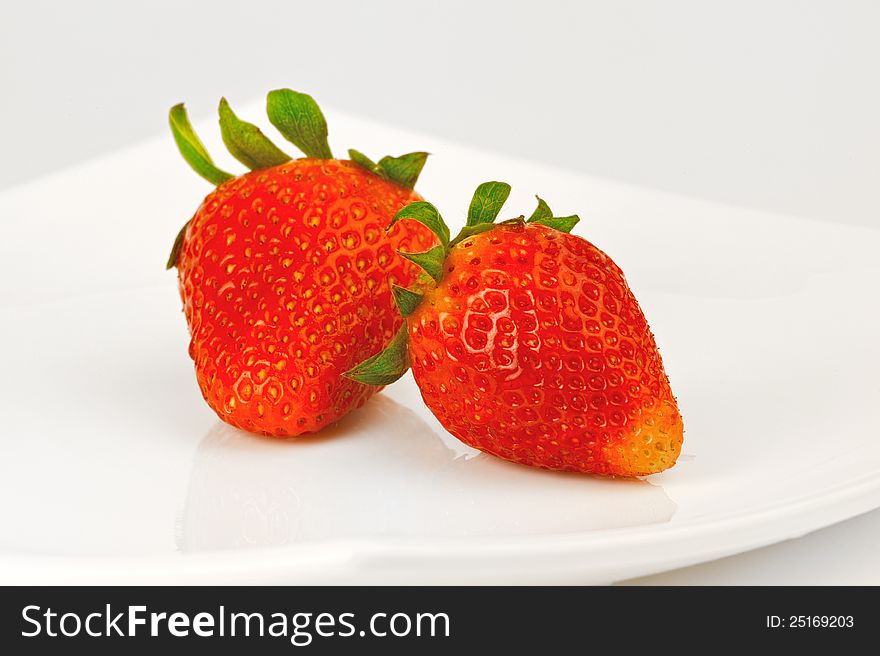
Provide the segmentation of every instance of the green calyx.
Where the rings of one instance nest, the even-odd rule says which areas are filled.
[[[326,121],[318,105],[311,96],[288,89],[280,89],[269,92],[267,99],[267,113],[270,121],[286,139],[295,145],[309,158],[322,159],[329,159],[333,157],[327,140],[328,132]]]
[[[423,295],[405,288],[397,285],[392,285],[392,292],[398,308],[402,316],[406,317],[413,313],[423,299]]]
[[[268,139],[257,126],[239,119],[232,110],[225,98],[221,98],[218,110],[220,119],[221,135],[224,143],[231,154],[243,164],[252,170],[273,167],[284,163],[292,159]]]
[[[538,205],[533,213],[527,221],[529,223],[534,223],[546,226],[557,230],[561,232],[569,233],[579,221],[581,219],[576,215],[572,215],[564,217],[555,217],[546,202],[537,195]]]
[[[348,152],[350,158],[353,163],[387,180],[407,189],[413,189],[429,154],[421,151],[410,153],[397,157],[385,156],[377,163],[358,151],[351,148]]]
[[[270,91],[267,97],[267,113],[270,121],[283,136],[299,148],[307,158],[330,159],[332,154],[327,141],[327,125],[320,108],[310,96],[287,89]],[[221,98],[218,108],[220,130],[224,145],[235,158],[251,170],[269,168],[290,161],[291,157],[278,148],[257,126],[242,120],[235,114],[226,99]],[[191,126],[183,104],[179,104],[170,109],[169,120],[174,138],[183,157],[197,173],[213,184],[218,185],[235,176],[217,168]]]
[[[169,113],[169,122],[173,137],[185,161],[200,175],[213,184],[218,185],[234,177],[216,167],[204,146],[195,133],[188,118],[184,105],[182,103],[172,107]]]
[[[388,230],[399,221],[403,219],[408,219],[416,221],[426,226],[430,231],[436,235],[443,247],[448,248],[450,244],[450,230],[435,206],[428,202],[422,201],[418,201],[409,204],[397,212],[388,227]]]
[[[391,341],[386,349],[366,360],[352,369],[342,375],[361,383],[371,385],[387,385],[393,383],[406,373],[409,368],[408,339],[407,327],[405,323]]]
[[[466,226],[474,226],[484,224],[492,224],[499,214],[511,191],[510,185],[502,182],[491,181],[480,184],[473,196],[469,207]]]
[[[325,118],[312,96],[289,89],[276,89],[267,94],[266,109],[269,120],[282,136],[298,148],[309,159],[333,159],[328,141],[328,130]],[[293,159],[279,148],[255,125],[242,120],[235,114],[226,99],[222,97],[218,108],[220,129],[223,142],[230,154],[250,170],[257,170],[281,165]],[[183,103],[173,106],[169,112],[169,122],[173,137],[184,160],[202,177],[216,187],[236,176],[217,167],[191,125]],[[354,163],[389,181],[408,189],[414,188],[428,155],[424,152],[416,152],[396,157],[384,157],[376,164],[356,151],[349,151]],[[185,226],[178,234],[167,263],[167,269],[176,266],[186,230]]]
[[[420,267],[438,284],[443,278],[443,267],[448,251],[444,246],[438,245],[425,252],[417,253],[409,253],[398,251],[400,256],[415,263]]]
[[[190,221],[187,221],[178,233],[173,243],[172,248],[166,263],[166,270],[176,267],[179,255],[182,249],[186,231],[189,225]]]
[[[437,237],[440,244],[422,253],[397,253],[418,265],[437,285],[441,282],[444,274],[445,262],[452,248],[468,238],[493,229],[497,226],[495,222],[511,190],[510,185],[502,182],[490,181],[480,185],[475,192],[469,207],[467,222],[455,238],[450,239],[450,230],[435,206],[423,201],[412,203],[401,209],[394,217],[388,229],[400,220],[413,220],[425,226]],[[407,326],[405,322],[403,327],[385,350],[363,362],[344,375],[363,384],[386,385],[398,380],[410,367]],[[511,221],[539,224],[563,232],[569,232],[580,219],[575,215],[564,217],[555,217],[546,202],[537,196],[538,206],[529,218],[519,217]],[[409,317],[423,301],[423,295],[396,285],[391,290],[402,317]]]

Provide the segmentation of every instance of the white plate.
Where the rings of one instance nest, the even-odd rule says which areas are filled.
[[[425,148],[435,153],[418,187],[459,224],[474,186],[485,179],[504,179],[515,186],[505,214],[530,212],[536,191],[561,213],[579,212],[584,220],[576,230],[609,252],[626,272],[657,336],[686,424],[684,452],[676,468],[643,481],[608,480],[531,470],[479,455],[451,439],[425,409],[408,377],[320,436],[282,442],[256,438],[226,427],[204,406],[195,383],[174,274],[162,269],[171,241],[208,189],[179,159],[170,136],[0,194],[0,335],[3,345],[0,445],[0,582],[228,583],[560,583],[607,582],[703,561],[802,534],[880,506],[878,303],[880,232],[732,208],[584,177],[485,153],[329,112],[332,142],[338,152],[354,146],[372,156]],[[197,126],[217,158],[225,163],[214,124]],[[259,104],[242,113],[258,118]]]

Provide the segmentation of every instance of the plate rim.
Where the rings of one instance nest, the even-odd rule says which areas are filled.
[[[247,585],[255,575],[261,582],[275,573],[292,582],[301,577],[309,583],[345,583],[347,578],[377,578],[364,575],[368,569],[379,569],[379,582],[386,574],[394,583],[398,577],[387,569],[387,563],[396,560],[422,564],[432,558],[444,564],[426,576],[407,572],[408,583],[439,582],[444,584],[457,582],[451,568],[467,560],[484,565],[496,559],[495,567],[484,573],[482,583],[496,582],[508,561],[518,558],[564,558],[565,566],[580,561],[589,583],[608,583],[712,560],[807,534],[880,507],[880,470],[826,489],[755,509],[728,513],[710,518],[693,517],[676,524],[668,522],[647,525],[547,534],[511,536],[401,537],[386,536],[317,540],[282,546],[137,556],[36,554],[12,550],[0,551],[0,584],[28,583],[32,584],[93,582],[117,584],[165,584],[183,579],[185,583],[206,583],[231,580]],[[661,544],[667,548],[677,544],[700,545],[699,549],[687,550],[649,562],[639,558]],[[587,562],[599,552],[615,553],[616,564]],[[560,576],[541,572],[531,577],[537,583],[544,577],[556,580]],[[337,569],[335,576],[319,571],[321,567]]]

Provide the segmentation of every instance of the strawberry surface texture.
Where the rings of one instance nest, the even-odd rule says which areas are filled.
[[[283,437],[318,431],[361,405],[378,390],[342,376],[345,371],[388,345],[403,323],[392,296],[392,285],[411,285],[420,274],[420,267],[397,254],[398,250],[428,249],[437,241],[428,228],[410,222],[385,231],[398,209],[422,198],[412,190],[427,155],[420,152],[384,158],[376,164],[357,151],[349,151],[352,160],[335,159],[330,152],[324,117],[310,96],[285,89],[271,92],[267,100],[268,116],[279,131],[307,155],[295,160],[280,150],[255,126],[238,119],[224,99],[219,108],[221,133],[229,152],[252,170],[237,177],[217,169],[193,131],[181,104],[171,109],[171,129],[182,155],[195,170],[216,186],[178,235],[167,266],[177,266],[180,296],[190,333],[189,353],[195,364],[197,383],[208,405],[227,423],[254,433]]]
[[[378,389],[342,377],[342,372],[384,348],[403,323],[391,296],[391,284],[412,284],[419,268],[397,255],[396,250],[428,248],[433,237],[425,228],[400,225],[386,235],[385,228],[396,211],[419,196],[345,161],[303,159],[247,174],[224,183],[207,197],[189,224],[178,262],[180,291],[191,336],[189,352],[195,363],[199,387],[208,404],[226,421],[243,429],[280,436],[316,431],[359,406]]]
[[[676,461],[682,442],[682,424],[655,342],[644,316],[620,269],[607,255],[586,240],[545,226],[515,222],[469,238],[451,250],[442,282],[430,292],[409,319],[410,352],[413,374],[428,407],[451,433],[469,445],[505,459],[553,469],[622,475],[643,475],[668,468]]]
[[[433,228],[443,244],[415,256],[433,280],[422,279],[411,290],[394,290],[408,323],[386,351],[349,372],[355,379],[385,385],[410,367],[427,406],[446,429],[465,444],[513,462],[555,470],[630,477],[660,472],[675,464],[683,442],[683,422],[651,330],[620,268],[601,250],[583,238],[568,233],[578,217],[553,217],[543,200],[528,222],[523,217],[495,224],[494,219],[510,188],[502,183],[484,183],[475,195],[467,226],[453,241],[435,208],[420,201],[399,212],[394,227],[408,218]]]

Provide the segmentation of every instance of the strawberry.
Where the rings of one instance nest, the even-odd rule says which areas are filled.
[[[222,139],[233,156],[252,170],[236,178],[216,167],[192,128],[182,104],[170,110],[171,130],[183,157],[199,173],[216,186],[177,236],[167,267],[178,268],[179,288],[191,337],[189,353],[195,363],[198,385],[209,406],[226,422],[252,432],[276,436],[290,436],[317,431],[362,404],[376,391],[340,376],[345,370],[388,345],[404,321],[394,307],[390,286],[413,284],[421,269],[396,254],[399,249],[430,247],[435,241],[428,228],[412,225],[386,233],[383,229],[398,210],[421,197],[412,190],[427,155],[420,152],[373,162],[354,150],[350,161],[333,159],[328,143],[326,121],[312,98],[287,89],[270,92],[267,105],[270,121],[307,156],[295,161],[275,146],[258,128],[237,118],[224,98],[219,108]]]
[[[454,240],[435,206],[420,200],[400,210],[390,225],[395,229],[404,218],[429,226],[441,243],[424,252],[403,254],[428,274],[411,290],[398,285],[393,290],[406,324],[386,349],[346,374],[365,384],[390,384],[411,367],[425,403],[445,428],[465,444],[510,461],[548,469],[620,476],[642,476],[672,467],[681,449],[683,424],[653,336],[643,314],[619,267],[604,252],[583,238],[569,234],[579,217],[555,217],[542,199],[528,221],[521,217],[498,224],[494,223],[511,189],[505,183],[489,182],[478,187],[470,207],[466,226]]]

